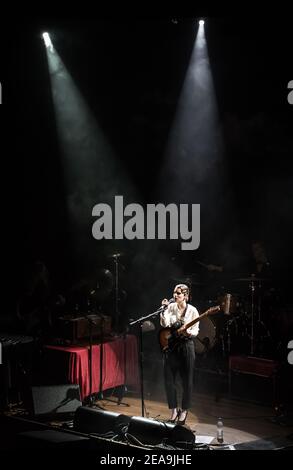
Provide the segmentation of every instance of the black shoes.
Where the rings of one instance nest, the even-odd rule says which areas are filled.
[[[173,418],[168,419],[167,422],[168,423],[173,423],[171,424],[177,423],[175,422],[179,419],[181,412],[181,410],[179,409],[177,409],[177,413],[175,417],[176,418],[171,419]]]
[[[178,408],[176,417],[174,419],[170,418],[171,419],[167,420],[167,423],[170,423],[184,426],[187,418],[188,412],[188,410],[185,410],[183,411],[179,409]]]
[[[181,426],[185,425],[186,420],[187,418],[188,412],[187,410],[185,411],[181,411],[177,422],[178,425],[183,425]]]

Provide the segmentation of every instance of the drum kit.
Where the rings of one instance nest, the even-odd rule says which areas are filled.
[[[126,295],[125,291],[121,288],[120,275],[124,267],[121,263],[121,257],[125,255],[120,252],[116,252],[107,256],[113,265],[113,269],[109,269],[106,267],[97,268],[91,276],[79,280],[72,285],[67,294],[68,302],[73,308],[76,314],[85,313],[98,313],[103,310],[104,307],[111,303],[111,311],[116,318],[120,315],[120,305]]]
[[[235,289],[224,289],[213,298],[205,301],[209,306],[216,305],[221,305],[221,312],[211,317],[205,317],[200,323],[199,333],[195,340],[195,349],[197,354],[204,354],[215,348],[220,348],[222,354],[226,356],[232,354],[265,355],[270,354],[272,348],[270,331],[262,317],[262,306],[263,284],[269,282],[270,279],[258,277],[253,274],[249,276],[236,278],[231,281],[235,284]],[[173,281],[186,284],[192,290],[193,286],[198,287],[204,285],[199,282],[196,276],[192,275],[185,275],[180,278],[174,278]],[[238,289],[239,283],[244,283],[246,294],[242,295],[236,292],[244,289]]]
[[[200,302],[200,310],[217,305],[221,305],[221,313],[203,318],[200,322],[199,333],[195,340],[195,349],[197,354],[204,354],[215,348],[218,353],[218,347],[223,355],[238,354],[265,355],[271,347],[271,336],[268,326],[267,318],[263,319],[262,305],[263,293],[267,291],[262,287],[271,279],[259,277],[253,274],[246,277],[238,277],[229,282],[229,289],[224,287],[211,298],[206,298]],[[96,272],[94,283],[78,286],[82,293],[86,298],[87,306],[92,306],[91,310],[96,311],[96,306],[101,305],[113,295],[115,316],[119,318],[121,297],[120,290],[120,259],[125,254],[117,252],[108,256],[113,263],[114,267],[112,273],[109,269],[101,268]],[[186,284],[190,291],[189,299],[195,306],[199,305],[201,290],[206,284],[202,282],[198,275],[194,273],[188,273],[178,277],[170,278],[178,284]],[[145,331],[152,331],[153,324],[144,324]],[[191,295],[195,296],[194,301]],[[79,310],[83,310],[81,305]],[[243,285],[244,289],[239,288]]]

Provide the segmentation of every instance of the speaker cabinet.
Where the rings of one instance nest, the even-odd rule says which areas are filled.
[[[93,408],[87,407],[81,407],[77,409],[74,418],[74,430],[83,433],[89,433],[102,435],[112,431],[112,432],[119,433],[123,432],[123,428],[129,424],[131,418],[125,415]]]
[[[192,431],[182,426],[140,417],[132,417],[128,429],[128,434],[132,435],[143,444],[150,444],[154,445],[159,444],[165,441],[170,444],[174,444],[178,442],[182,442],[192,444],[195,442],[195,437]]]
[[[35,415],[44,415],[67,414],[74,413],[81,404],[79,385],[72,384],[65,384],[67,385],[43,386],[38,386],[32,387],[32,391],[33,411]]]

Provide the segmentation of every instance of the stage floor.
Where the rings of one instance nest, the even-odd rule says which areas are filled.
[[[288,419],[284,416],[277,417],[274,408],[223,397],[221,398],[206,394],[201,394],[195,393],[193,397],[193,405],[189,413],[185,426],[195,433],[196,441],[200,442],[202,436],[213,438],[211,443],[216,443],[216,424],[219,417],[222,418],[224,425],[224,443],[231,445],[255,442],[255,448],[259,444],[260,448],[266,447],[266,443],[263,443],[259,440],[265,440],[271,449],[277,447],[280,439],[292,435],[293,429],[293,421]],[[142,416],[142,402],[141,397],[135,396],[128,396],[126,393],[121,405],[105,400],[100,400],[95,402],[96,405],[107,411],[111,411],[130,416]],[[170,414],[165,401],[162,397],[155,397],[150,392],[146,392],[144,417],[163,421],[168,419]],[[108,397],[115,401],[115,397]],[[277,443],[269,445],[271,441]]]

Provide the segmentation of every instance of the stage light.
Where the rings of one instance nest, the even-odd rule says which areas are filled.
[[[199,20],[199,25],[202,26],[203,26],[205,22],[203,21],[205,20]]]
[[[42,35],[45,43],[46,48],[47,48],[51,51],[49,52],[53,52],[54,48],[53,50],[53,45],[50,38],[49,34],[46,32],[45,31]]]

